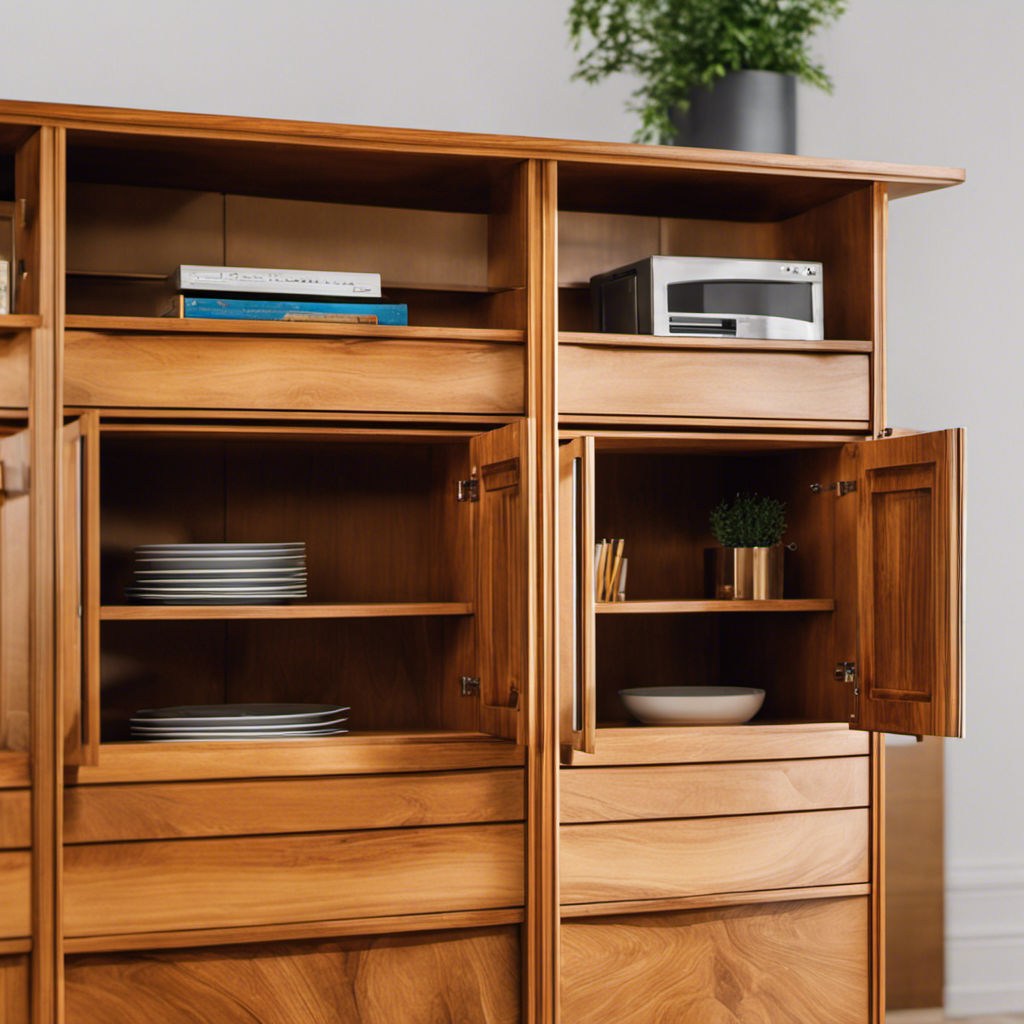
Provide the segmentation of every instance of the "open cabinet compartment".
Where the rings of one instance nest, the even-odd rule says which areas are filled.
[[[65,427],[67,489],[80,542],[67,544],[68,558],[82,567],[77,596],[84,602],[81,675],[71,666],[65,678],[68,763],[102,762],[104,745],[128,739],[130,718],[143,708],[183,704],[287,702],[334,703],[352,707],[347,725],[354,735],[415,736],[483,734],[521,741],[526,617],[522,599],[527,568],[528,430],[519,422],[479,436],[464,431],[381,429],[187,427],[103,424],[91,413]],[[280,605],[129,605],[123,589],[131,581],[135,546],[156,543],[306,542],[308,599]],[[460,480],[464,494],[476,493],[477,501],[459,501]]]
[[[752,722],[837,722],[882,731],[959,735],[961,730],[960,647],[962,437],[958,430],[837,445],[745,449],[737,442],[646,437],[575,438],[561,448],[560,545],[562,743],[592,752],[603,729],[627,723],[617,691],[640,686],[727,685],[764,688],[765,705]],[[716,545],[708,527],[711,508],[740,491],[757,492],[786,502],[787,544],[783,600],[742,602],[708,599],[704,551]],[[624,538],[628,568],[625,603],[602,603],[593,599],[594,543],[605,538]]]
[[[463,156],[440,151],[412,154],[356,146],[75,130],[68,131],[67,257],[69,314],[159,316],[170,306],[167,278],[180,264],[380,272],[387,302],[408,302],[410,326],[525,329],[525,163],[505,157]]]

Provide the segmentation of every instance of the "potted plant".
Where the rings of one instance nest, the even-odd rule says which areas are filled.
[[[798,79],[830,92],[833,84],[821,65],[813,60],[808,44],[815,31],[842,15],[846,0],[573,0],[569,15],[570,36],[577,51],[587,38],[593,45],[580,57],[574,77],[593,84],[616,72],[635,72],[645,81],[633,94],[642,122],[634,141],[770,152],[795,153],[795,84]]]
[[[783,597],[783,566],[784,550],[781,540],[786,528],[784,503],[769,497],[740,493],[731,503],[725,500],[710,513],[711,531],[721,547],[709,550],[714,570],[714,597],[724,599],[777,599]]]

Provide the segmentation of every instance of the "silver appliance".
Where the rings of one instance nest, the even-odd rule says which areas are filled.
[[[604,332],[666,336],[702,336],[762,339],[823,340],[823,279],[821,262],[700,257],[654,256],[592,277],[590,285],[597,330]]]

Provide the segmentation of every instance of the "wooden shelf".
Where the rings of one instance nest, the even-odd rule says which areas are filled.
[[[444,616],[465,616],[474,614],[474,605],[469,602],[426,602],[420,603],[351,604],[238,605],[107,605],[100,608],[100,620],[184,620],[293,619],[333,619]]]
[[[809,612],[834,611],[835,599],[814,599],[742,600],[659,600],[612,602],[595,602],[595,611],[599,614],[695,614],[752,612],[756,613]]]
[[[525,343],[525,331],[512,329],[373,325],[295,321],[254,321],[189,319],[154,317],[130,317],[83,315],[68,315],[65,320],[66,329],[102,333],[144,333],[200,335],[221,334],[245,337],[280,336],[298,336],[352,338],[384,338],[396,340],[465,341],[511,343]]]
[[[24,314],[0,314],[0,333],[5,333],[18,331],[28,329],[35,329],[42,326],[42,317],[38,315]]]
[[[598,332],[559,332],[559,343],[575,345],[644,348],[669,348],[741,350],[746,351],[812,351],[834,353],[872,353],[874,344],[868,340],[757,339],[706,337],[637,335],[617,334]]]
[[[457,770],[496,767],[518,768],[525,764],[525,747],[481,733],[425,730],[398,732],[354,732],[336,737],[250,741],[186,742],[152,742],[136,741],[100,744],[99,765],[77,768],[77,784],[96,784],[242,778],[260,778]]]

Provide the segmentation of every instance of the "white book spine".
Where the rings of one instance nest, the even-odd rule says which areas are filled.
[[[181,265],[176,272],[173,281],[176,292],[209,292],[239,294],[269,294],[329,298],[351,297],[377,299],[381,298],[381,277],[375,273],[362,273],[187,265]]]

